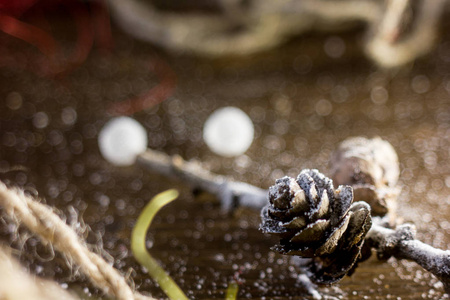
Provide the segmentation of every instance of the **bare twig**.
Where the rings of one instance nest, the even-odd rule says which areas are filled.
[[[447,0],[426,1],[422,0],[420,3],[411,32],[405,36],[399,36],[402,17],[408,7],[408,1],[393,0],[389,1],[388,12],[384,17],[380,25],[380,29],[375,31],[375,35],[370,39],[366,45],[366,51],[368,55],[382,66],[388,68],[397,67],[412,62],[417,58],[427,54],[432,49],[437,38],[437,29],[441,16],[444,11],[444,7],[447,3]]]
[[[377,251],[377,254],[380,259],[387,259],[392,256],[398,259],[407,259],[415,262],[438,278],[444,284],[444,288],[447,293],[450,293],[450,250],[445,251],[440,249],[436,249],[429,245],[415,239],[415,229],[413,225],[409,224],[405,224],[398,226],[395,230],[383,227],[374,223],[366,237],[366,242]]]
[[[409,0],[374,1],[370,0],[294,0],[276,1],[268,0],[252,1],[247,6],[235,0],[219,0],[210,2],[222,8],[222,14],[189,13],[181,14],[159,10],[150,4],[135,0],[124,1],[118,0],[109,0],[113,15],[124,30],[138,38],[155,43],[169,50],[187,52],[213,57],[228,55],[246,55],[272,48],[280,44],[290,37],[312,30],[319,30],[333,32],[363,23],[367,24],[368,32],[365,48],[367,54],[379,65],[388,68],[400,66],[413,61],[431,50],[436,39],[438,26],[447,0],[439,0],[433,1],[419,0],[416,11],[413,15],[411,30],[401,33],[405,13],[412,9]]]
[[[236,207],[247,207],[258,210],[262,208],[267,203],[267,191],[252,185],[242,182],[236,182],[225,176],[214,174],[202,168],[200,164],[193,162],[186,162],[179,156],[170,156],[164,153],[149,149],[137,158],[137,163],[143,167],[155,173],[161,174],[167,177],[179,180],[193,188],[197,188],[215,195],[221,202],[222,208],[227,212]]]

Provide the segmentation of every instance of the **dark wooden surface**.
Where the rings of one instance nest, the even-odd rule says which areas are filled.
[[[167,55],[115,31],[116,48],[108,57],[94,51],[85,63],[62,81],[41,78],[24,70],[0,69],[0,176],[3,181],[34,191],[69,217],[73,206],[91,230],[87,240],[97,244],[101,235],[104,249],[115,258],[115,266],[125,273],[133,267],[131,275],[138,289],[161,298],[165,295],[132,259],[129,242],[132,226],[142,207],[155,194],[173,186],[181,190],[180,199],[166,207],[158,214],[148,236],[151,252],[192,299],[223,298],[227,283],[237,279],[241,283],[238,298],[265,299],[306,299],[305,289],[296,279],[300,271],[291,260],[268,250],[275,240],[258,232],[259,213],[240,209],[233,216],[221,214],[219,205],[208,195],[195,196],[181,183],[167,180],[156,174],[149,174],[138,167],[118,168],[109,165],[99,154],[96,138],[99,130],[109,118],[105,109],[114,102],[121,101],[142,93],[158,84],[158,78],[145,66],[153,59],[163,59],[172,66],[178,77],[176,93],[158,107],[133,115],[149,132],[149,147],[190,159],[197,159],[212,171],[265,188],[285,174],[295,176],[302,168],[317,168],[327,174],[329,155],[341,140],[354,135],[372,136],[378,135],[392,143],[399,155],[402,170],[398,217],[417,225],[419,239],[437,247],[450,249],[450,94],[450,63],[443,54],[445,43],[426,59],[396,72],[380,71],[364,58],[358,46],[359,31],[340,36],[347,46],[344,55],[337,59],[328,58],[322,47],[328,36],[312,36],[300,38],[276,50],[247,58],[223,59],[211,61],[192,57]],[[373,257],[360,265],[355,274],[335,286],[318,288],[322,296],[346,299],[439,299],[444,298],[441,283],[411,262],[392,260],[382,262]],[[256,138],[246,155],[234,159],[218,157],[208,150],[201,137],[203,122],[214,109],[229,105],[237,106],[250,115],[256,127]],[[48,252],[33,237],[24,244],[22,260],[33,272],[77,286],[86,285],[83,278],[72,276],[63,260],[58,256],[50,261],[36,258],[35,251],[43,256]],[[0,223],[1,241],[19,247],[6,223]],[[77,118],[74,124],[63,123],[61,114],[69,108],[76,110]],[[33,123],[39,111],[50,117],[48,126],[38,129]],[[19,97],[23,103],[17,108],[10,106],[13,97]],[[21,42],[9,41],[11,47],[25,47]],[[16,166],[23,166],[24,170],[10,170]]]

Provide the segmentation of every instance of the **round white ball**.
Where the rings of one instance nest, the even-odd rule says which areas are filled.
[[[112,164],[119,166],[127,166],[131,165],[135,162],[137,155],[143,152],[147,149],[148,140],[146,131],[142,125],[134,119],[127,117],[118,117],[107,122],[100,132],[98,138],[99,149],[103,157]]]
[[[204,125],[203,132],[203,138],[205,142],[212,151],[222,156],[229,157],[237,156],[243,154],[249,148],[253,141],[254,137],[254,127],[252,121],[245,112],[235,107],[225,107],[215,111],[209,116]]]

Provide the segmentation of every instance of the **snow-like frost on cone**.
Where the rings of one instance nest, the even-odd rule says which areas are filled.
[[[364,202],[353,202],[353,192],[351,186],[340,186],[335,190],[332,181],[317,170],[306,169],[301,172],[296,179],[287,176],[277,180],[275,184],[269,190],[269,202],[261,211],[262,222],[260,227],[261,231],[279,236],[281,240],[272,249],[286,255],[296,255],[312,259],[308,267],[312,279],[321,283],[332,283],[338,281],[351,271],[359,258],[364,238],[371,226],[370,206]]]

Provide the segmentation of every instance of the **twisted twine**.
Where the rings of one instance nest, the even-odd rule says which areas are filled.
[[[43,242],[49,243],[62,254],[71,259],[79,266],[81,271],[86,275],[95,286],[99,288],[106,294],[120,300],[153,300],[154,298],[146,296],[132,290],[123,276],[100,256],[88,249],[85,241],[81,239],[72,228],[65,223],[46,205],[40,203],[31,197],[27,195],[21,190],[13,188],[8,188],[4,183],[0,182],[0,205],[4,208],[6,213],[12,220],[16,220],[27,227],[31,232],[39,236]]]

